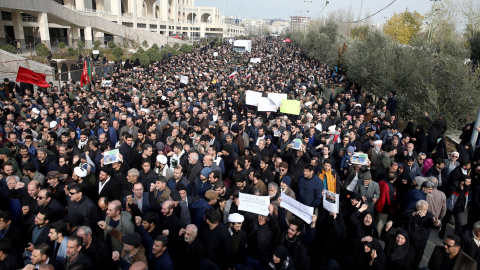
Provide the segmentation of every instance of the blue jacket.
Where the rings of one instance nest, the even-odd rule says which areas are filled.
[[[298,183],[298,187],[297,200],[302,203],[308,206],[315,207],[319,206],[322,201],[322,192],[324,188],[323,180],[322,182],[316,174],[310,179],[306,179],[303,173],[299,178]]]
[[[191,222],[196,225],[199,230],[200,231],[203,226],[204,222],[204,212],[208,209],[213,209],[213,207],[204,199],[200,199],[196,201],[190,206],[191,218]]]
[[[416,207],[416,203],[420,200],[426,200],[426,194],[420,189],[413,189],[404,195],[402,199],[402,209],[403,211],[413,209],[415,212]]]
[[[117,133],[114,127],[109,127],[109,136],[112,142],[113,146],[115,146],[118,141]],[[104,132],[103,128],[99,128],[97,132],[97,137]]]

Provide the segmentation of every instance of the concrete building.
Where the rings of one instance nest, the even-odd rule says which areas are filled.
[[[312,17],[298,16],[291,16],[290,19],[290,26],[292,30],[304,30],[310,24],[311,18]]]
[[[228,24],[221,15],[220,10],[214,7],[196,7],[193,0],[0,0],[0,42],[12,42],[17,39],[23,46],[33,43],[45,42],[50,47],[62,41],[69,45],[75,45],[78,40],[84,40],[87,48],[91,48],[93,41],[98,40],[102,42],[111,40],[120,41],[124,39],[135,40],[141,42],[146,39],[149,44],[157,43],[161,45],[180,41],[171,37],[189,40],[197,40],[204,37],[231,37],[244,35],[244,29],[240,25]]]

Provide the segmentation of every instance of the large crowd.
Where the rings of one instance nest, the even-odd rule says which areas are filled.
[[[468,124],[455,151],[449,153],[444,136],[447,126],[444,114],[438,113],[432,118],[425,112],[428,127],[398,118],[396,93],[393,88],[388,97],[375,97],[351,82],[340,67],[329,67],[310,59],[298,48],[278,40],[255,39],[251,53],[236,53],[228,41],[216,48],[213,43],[176,56],[168,53],[160,63],[142,67],[135,61],[116,64],[112,74],[96,74],[89,85],[82,87],[73,80],[46,89],[23,83],[17,84],[6,79],[0,86],[0,269],[165,269],[284,269],[419,269],[429,237],[440,237],[445,245],[435,247],[428,263],[428,269],[480,269],[480,190],[478,154],[469,142],[474,126]],[[283,93],[302,102],[299,115],[263,111],[245,101],[247,89],[267,93]],[[241,193],[269,197],[268,215],[261,215],[239,209]],[[281,206],[284,195],[315,209],[309,224]],[[325,209],[323,199],[327,191],[332,202],[338,193],[339,207],[331,212]],[[360,154],[368,154],[368,161],[362,165],[352,160]],[[112,80],[112,87],[102,87],[102,80]],[[261,58],[261,63],[250,63],[250,58]],[[291,144],[299,138],[302,144]]]

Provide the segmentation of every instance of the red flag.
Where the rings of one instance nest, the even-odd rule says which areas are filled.
[[[230,80],[231,79],[236,76],[236,74],[239,72],[235,71],[233,73],[229,75]]]
[[[17,75],[16,82],[23,82],[38,85],[38,86],[47,88],[51,86],[46,82],[46,75],[42,73],[37,73],[31,70],[24,68],[20,66],[18,70]]]
[[[80,83],[82,88],[89,80],[88,75],[88,69],[87,64],[85,59],[84,61],[84,65],[82,73]]]
[[[247,79],[251,77],[251,73],[250,73],[244,78]]]

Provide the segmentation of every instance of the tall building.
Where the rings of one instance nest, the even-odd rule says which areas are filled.
[[[290,26],[292,30],[303,30],[306,26],[307,28],[311,20],[311,17],[299,16],[291,16],[290,19]]]
[[[49,46],[62,41],[69,45],[75,45],[78,40],[84,40],[87,48],[90,48],[94,40],[105,41],[127,39],[141,41],[146,40],[151,44],[156,43],[160,45],[180,39],[195,40],[206,37],[233,37],[245,34],[243,27],[237,24],[229,24],[223,17],[220,10],[214,7],[201,7],[195,6],[194,0],[0,0],[0,42],[12,42],[16,40],[24,44],[44,42]]]

